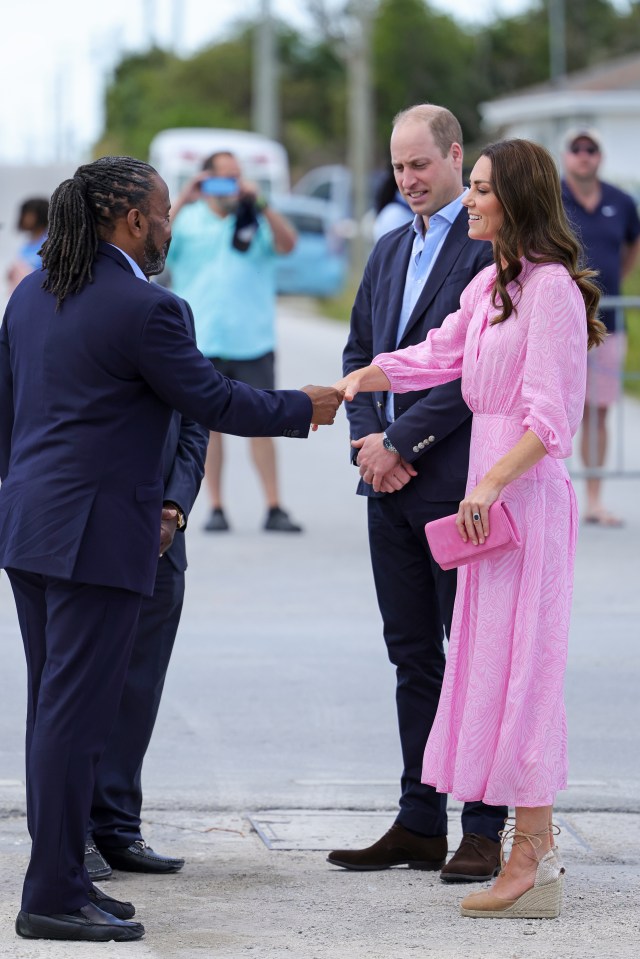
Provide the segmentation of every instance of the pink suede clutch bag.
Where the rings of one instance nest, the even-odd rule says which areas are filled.
[[[457,513],[428,523],[425,527],[425,532],[432,555],[441,568],[445,570],[490,558],[495,558],[511,550],[519,548],[522,543],[515,521],[507,505],[501,500],[496,500],[489,509],[489,534],[482,545],[475,545],[469,540],[463,543],[456,525]]]

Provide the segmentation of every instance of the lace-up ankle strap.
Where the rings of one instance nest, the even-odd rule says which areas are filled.
[[[507,825],[512,821],[508,819],[505,822],[505,828],[499,832],[501,840],[500,857],[501,870],[503,870],[505,865],[504,850],[506,845],[510,840],[512,846],[529,844],[534,855],[532,855],[524,849],[523,851],[526,856],[536,862],[540,862],[538,851],[542,845],[543,841],[542,837],[549,835],[549,830],[545,830],[541,833],[535,834],[531,834],[523,832],[517,829],[514,820],[512,825]]]

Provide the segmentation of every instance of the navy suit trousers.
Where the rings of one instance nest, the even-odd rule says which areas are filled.
[[[457,575],[455,570],[443,571],[431,556],[424,531],[426,522],[457,512],[459,502],[425,502],[409,483],[403,490],[380,498],[368,498],[369,541],[375,584],[389,658],[396,669],[396,698],[399,729],[404,767],[401,782],[400,810],[396,820],[406,828],[427,836],[447,835],[447,796],[421,783],[423,753],[436,713],[445,667],[444,635],[449,636],[455,597]],[[463,833],[477,833],[496,840],[508,812],[506,807],[492,807],[479,801],[464,804],[462,823]]]
[[[70,913],[87,904],[90,881],[84,865],[84,846],[96,768],[115,719],[127,669],[140,607],[141,594],[118,588],[89,585],[10,568],[6,570],[12,587],[26,655],[28,686],[26,750],[27,820],[33,846],[23,888],[22,909],[35,914]]]
[[[90,829],[100,849],[128,846],[141,838],[140,819],[142,800],[141,775],[143,762],[152,734],[158,711],[165,679],[180,619],[184,596],[185,576],[165,556],[159,560],[153,596],[143,597],[139,620],[123,693],[115,725],[97,769],[91,814]]]

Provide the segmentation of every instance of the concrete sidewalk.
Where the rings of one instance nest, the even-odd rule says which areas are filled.
[[[616,480],[607,484],[609,504],[628,519],[624,530],[582,529],[579,545],[567,688],[570,735],[570,787],[558,797],[559,843],[567,869],[565,909],[559,921],[475,921],[459,917],[457,904],[470,888],[441,884],[437,874],[400,869],[379,873],[348,873],[325,863],[327,849],[373,842],[390,826],[395,815],[400,763],[393,696],[393,671],[386,660],[369,567],[363,503],[354,496],[355,472],[348,464],[344,416],[333,429],[319,431],[306,442],[278,441],[285,505],[305,526],[304,536],[283,539],[261,533],[262,507],[243,439],[229,441],[229,514],[234,527],[231,535],[213,538],[200,530],[208,507],[202,495],[190,519],[188,591],[183,620],[145,773],[145,837],[152,847],[187,858],[183,872],[164,878],[118,873],[104,885],[111,895],[135,901],[147,938],[133,945],[24,942],[12,932],[28,853],[23,784],[24,663],[7,581],[0,580],[0,640],[4,654],[0,688],[0,957],[84,957],[130,952],[141,957],[276,957],[284,959],[441,959],[567,959],[632,957],[640,951],[640,773],[638,766],[640,716],[639,571],[640,510],[637,481]],[[338,376],[345,328],[315,317],[292,300],[281,307],[280,384],[330,382]],[[640,403],[626,402],[626,445],[635,468],[640,461]],[[459,805],[451,805],[450,849],[459,841]]]
[[[13,936],[12,925],[28,848],[23,817],[1,820],[2,876],[0,883],[0,955],[17,959],[84,957],[129,951],[140,957],[245,959],[249,956],[289,959],[400,959],[417,956],[442,959],[569,959],[637,957],[640,938],[638,896],[640,889],[640,815],[619,813],[572,813],[559,816],[563,832],[559,840],[567,868],[564,912],[559,920],[475,921],[458,916],[458,902],[473,886],[456,887],[443,884],[436,874],[401,868],[379,873],[351,873],[329,866],[320,850],[271,851],[251,829],[247,818],[237,813],[211,814],[200,811],[147,810],[144,832],[149,842],[161,850],[187,856],[188,863],[180,874],[162,878],[119,873],[102,885],[111,895],[134,901],[148,934],[143,941],[130,945],[26,942]],[[338,844],[352,840],[373,841],[389,826],[393,812],[382,814],[345,813],[314,824]],[[273,822],[299,817],[300,836],[309,834],[309,813],[261,813]],[[455,829],[450,837],[453,844],[459,837]]]

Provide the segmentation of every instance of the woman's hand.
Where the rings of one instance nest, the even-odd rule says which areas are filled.
[[[379,366],[371,365],[352,372],[334,384],[335,388],[343,393],[345,401],[351,401],[360,392],[388,391],[391,385],[387,377]]]
[[[489,508],[498,498],[503,487],[498,485],[486,475],[475,488],[460,502],[456,524],[462,539],[464,543],[470,539],[474,545],[483,544],[490,533],[489,522]]]
[[[486,473],[477,485],[460,504],[456,524],[463,542],[470,539],[475,544],[482,544],[489,535],[489,522],[488,515],[489,507],[495,502],[506,485],[521,476],[539,462],[546,454],[546,449],[542,442],[534,432],[527,430],[514,446]]]

